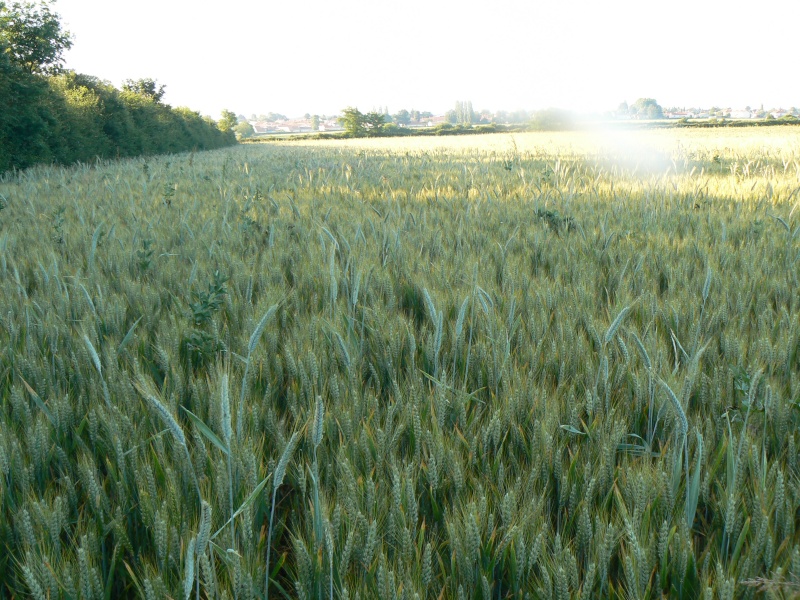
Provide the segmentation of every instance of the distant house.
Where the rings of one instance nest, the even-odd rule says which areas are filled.
[[[271,128],[271,123],[263,121],[249,121],[254,130],[255,134],[263,134],[268,133],[273,130]]]
[[[691,118],[691,113],[684,111],[675,111],[673,112],[668,112],[664,114],[667,119],[678,119]]]
[[[323,122],[320,122],[319,127],[319,132],[332,131],[342,131],[343,127],[334,119],[330,119]]]
[[[750,110],[742,109],[736,109],[730,111],[730,117],[733,119],[738,119],[740,120],[745,119],[749,119],[753,118],[753,114]]]

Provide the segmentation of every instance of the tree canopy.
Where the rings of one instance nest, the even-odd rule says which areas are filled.
[[[221,113],[221,117],[218,122],[218,126],[221,131],[230,131],[234,129],[238,122],[237,114],[229,110],[223,110]]]
[[[364,116],[365,126],[369,133],[377,133],[387,121],[387,115],[383,112],[373,111],[365,114]]]
[[[252,137],[255,133],[253,126],[249,122],[245,120],[238,123],[233,129],[238,139],[244,139]]]
[[[356,137],[366,135],[377,135],[382,131],[383,125],[387,122],[387,118],[384,112],[377,110],[364,114],[354,107],[347,107],[337,121],[344,127],[346,133],[350,136]]]
[[[9,5],[0,1],[0,43],[3,53],[7,55],[11,62],[29,74],[57,72],[61,67],[63,52],[72,46],[71,33],[63,30],[58,15],[51,10],[52,2],[43,2],[38,5],[28,2],[15,2]]]
[[[160,102],[165,94],[166,85],[158,85],[156,80],[149,78],[137,79],[139,80],[128,79],[124,81],[122,87],[124,91],[132,92],[151,99],[156,102]]]
[[[411,115],[408,110],[402,109],[393,116],[393,120],[396,124],[401,125],[408,125],[411,121]]]
[[[355,136],[363,135],[366,130],[366,126],[365,115],[356,108],[354,107],[348,107],[343,110],[342,115],[338,118],[338,122],[342,125],[348,135]]]
[[[446,112],[446,120],[450,123],[468,125],[474,123],[476,120],[476,116],[471,101],[456,101],[455,108]]]
[[[633,116],[642,119],[658,119],[663,118],[663,110],[656,100],[651,98],[639,98],[628,109]]]

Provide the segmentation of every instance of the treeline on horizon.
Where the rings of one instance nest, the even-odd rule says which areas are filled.
[[[378,128],[361,130],[356,132],[346,130],[331,132],[321,132],[297,134],[271,134],[243,137],[239,142],[248,143],[260,143],[266,141],[283,141],[302,138],[307,139],[327,140],[369,137],[405,137],[414,136],[419,137],[486,134],[495,133],[516,133],[552,131],[579,131],[586,125],[576,121],[551,120],[543,119],[533,119],[527,123],[507,124],[493,123],[483,124],[443,123],[432,127],[422,128],[407,128],[388,123]],[[713,128],[730,127],[765,127],[795,125],[800,125],[800,120],[794,117],[780,119],[762,120],[738,120],[716,119],[705,121],[635,121],[619,122],[614,126],[621,129]]]
[[[234,132],[221,130],[215,121],[187,108],[174,108],[161,102],[163,87],[158,88],[152,80],[129,81],[122,90],[95,77],[61,70],[61,53],[71,46],[70,33],[62,31],[58,15],[52,12],[47,4],[18,3],[8,4],[0,1],[0,173],[41,164],[67,164],[105,159],[218,148],[236,143]]]
[[[494,133],[514,133],[544,131],[561,131],[580,130],[592,122],[580,119],[576,114],[564,109],[552,108],[534,111],[500,112],[491,121],[486,119],[485,113],[476,113],[469,102],[458,102],[455,109],[445,113],[445,122],[429,127],[411,127],[410,111],[402,110],[393,116],[380,109],[365,113],[354,107],[347,107],[337,119],[344,131],[306,133],[301,136],[306,139],[334,139],[368,137],[443,136]],[[662,108],[652,99],[642,98],[626,110],[634,119],[616,122],[615,127],[628,129],[740,127],[794,125],[800,124],[798,117],[790,115],[775,119],[769,115],[762,120],[733,120],[729,118],[713,118],[705,120],[664,120]],[[255,135],[252,127],[245,121],[241,121],[235,128],[242,142],[258,142],[267,138],[275,141],[296,138],[296,134],[284,135]],[[498,122],[504,116],[511,116],[506,122]]]

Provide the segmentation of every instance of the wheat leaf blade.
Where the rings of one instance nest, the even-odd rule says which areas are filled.
[[[56,425],[53,415],[45,403],[41,398],[25,380],[20,374],[20,379],[27,390],[37,405],[42,411],[53,426],[55,427]]]
[[[129,329],[117,349],[117,355],[119,356],[122,352],[130,343],[133,339],[135,329],[140,322],[144,316],[140,316],[133,324]]]
[[[198,429],[208,440],[226,455],[229,455],[229,449],[209,427],[195,414],[182,406],[183,410]]]
[[[270,474],[262,480],[251,493],[242,503],[240,506],[231,516],[214,534],[210,536],[210,540],[215,539],[225,528],[228,524],[234,520],[250,506],[253,504],[265,487],[272,476],[272,474]]]

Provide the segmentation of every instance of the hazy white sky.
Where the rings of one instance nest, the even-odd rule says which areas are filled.
[[[74,36],[74,47],[66,55],[66,67],[120,84],[124,79],[150,77],[167,85],[165,101],[175,106],[187,106],[217,119],[223,107],[241,114],[276,112],[292,115],[337,113],[351,104],[364,111],[386,105],[392,113],[402,108],[442,113],[459,100],[472,100],[474,109],[505,110],[557,107],[590,111],[612,110],[621,102],[651,96],[664,106],[800,106],[797,33],[800,11],[799,0],[775,0],[765,4],[730,0],[672,0],[664,3],[645,0],[500,0],[478,3],[450,0],[298,0],[281,2],[258,0],[57,0],[55,9]]]

